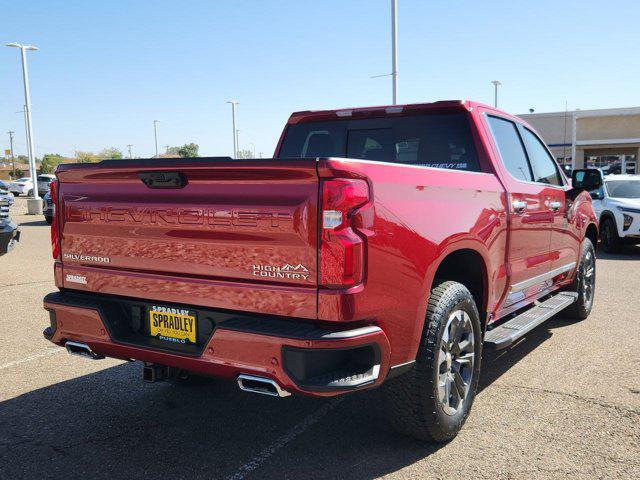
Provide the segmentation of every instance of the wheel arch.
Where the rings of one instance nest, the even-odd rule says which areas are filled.
[[[453,250],[448,252],[442,257],[438,263],[430,283],[428,290],[430,292],[436,281],[455,281],[467,287],[475,300],[483,327],[486,322],[486,316],[489,294],[489,286],[487,262],[485,258],[478,250],[466,247]]]
[[[598,229],[595,223],[589,223],[585,231],[585,237],[590,239],[595,249],[598,243]]]

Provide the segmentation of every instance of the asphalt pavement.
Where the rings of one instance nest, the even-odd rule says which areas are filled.
[[[516,478],[537,479],[560,478],[640,478],[640,248],[631,247],[618,256],[598,255],[595,308],[587,321],[573,322],[558,316],[535,330],[516,346],[500,355],[484,355],[480,390],[469,419],[458,437],[444,446],[422,443],[396,434],[385,419],[376,390],[328,400],[294,397],[279,399],[240,392],[233,383],[213,380],[201,385],[143,384],[141,364],[109,360],[93,361],[71,356],[43,339],[41,332],[49,320],[42,306],[42,296],[54,290],[48,226],[41,217],[26,216],[26,201],[20,197],[12,208],[14,219],[21,224],[21,243],[0,262],[0,478],[185,478],[283,478],[353,479],[390,478]]]

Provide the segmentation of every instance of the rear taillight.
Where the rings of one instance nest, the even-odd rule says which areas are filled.
[[[54,259],[59,259],[60,250],[58,225],[57,216],[58,218],[57,184],[55,180],[49,184],[50,192],[50,197],[53,205],[54,211],[52,219],[51,228],[51,236],[52,254]]]
[[[364,275],[364,241],[352,227],[351,223],[354,212],[369,201],[369,188],[366,180],[352,179],[331,179],[322,181],[322,201],[320,263],[320,285],[331,288],[346,288],[361,283]]]

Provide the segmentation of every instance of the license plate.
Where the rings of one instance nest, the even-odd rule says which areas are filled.
[[[149,315],[150,335],[164,341],[181,344],[196,344],[196,326],[197,320],[196,313],[187,309],[159,306],[152,306],[149,310]]]

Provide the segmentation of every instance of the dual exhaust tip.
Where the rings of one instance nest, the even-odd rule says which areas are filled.
[[[240,374],[237,379],[237,383],[239,387],[243,391],[281,398],[290,396],[292,394],[285,390],[274,380],[267,378],[245,374]],[[94,360],[104,359],[104,356],[95,352],[87,345],[79,342],[67,341],[65,347],[69,354],[75,355]],[[168,367],[152,364],[146,364],[143,370],[143,380],[151,383],[169,378],[170,372]]]
[[[65,344],[65,348],[69,354],[81,356],[87,358],[94,360],[98,360],[106,358],[104,356],[95,352],[87,345],[79,342],[67,341]]]
[[[291,393],[281,388],[279,384],[275,381],[267,378],[244,374],[238,376],[237,381],[239,388],[244,391],[282,398],[283,397],[287,397],[291,395]]]

